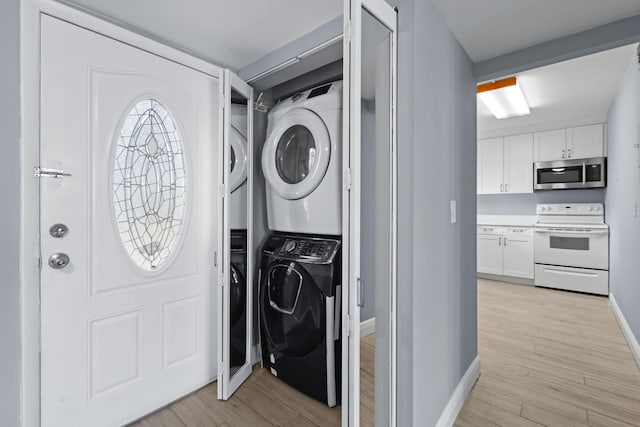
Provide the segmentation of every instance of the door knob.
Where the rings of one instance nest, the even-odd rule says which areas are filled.
[[[51,268],[56,269],[62,269],[66,267],[69,263],[70,259],[68,255],[64,253],[53,253],[49,258],[48,263]]]

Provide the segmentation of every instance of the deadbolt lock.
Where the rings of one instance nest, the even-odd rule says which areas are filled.
[[[50,235],[55,238],[61,238],[65,236],[68,232],[69,231],[67,226],[63,224],[59,223],[52,225],[49,230]]]

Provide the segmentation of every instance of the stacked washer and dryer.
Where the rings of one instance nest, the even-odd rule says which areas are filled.
[[[338,81],[306,90],[278,103],[268,115],[267,139],[262,151],[262,169],[265,177],[268,226],[272,233],[263,246],[259,278],[259,302],[262,363],[271,373],[302,392],[333,407],[340,403],[341,365],[341,345],[340,330],[341,308],[342,154],[342,82]]]

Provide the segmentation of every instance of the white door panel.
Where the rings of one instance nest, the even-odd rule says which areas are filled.
[[[568,158],[576,159],[580,159],[604,156],[604,128],[603,124],[597,124],[585,126],[575,127],[567,129],[567,142]]]
[[[216,332],[213,326],[214,283],[213,252],[217,246],[215,193],[209,189],[218,188],[217,125],[218,79],[57,19],[42,16],[41,133],[41,166],[64,170],[72,175],[61,179],[41,178],[41,248],[43,260],[41,279],[42,355],[41,359],[42,425],[119,425],[132,421],[213,380],[217,372],[215,362]],[[68,253],[71,263],[62,269],[53,269],[46,263],[51,253]],[[63,239],[49,236],[49,226],[63,222],[70,230]],[[138,103],[154,99],[157,103]]]
[[[534,244],[532,236],[504,236],[503,241],[504,246],[503,251],[503,274],[506,276],[518,277],[534,279]]]
[[[224,245],[220,245],[222,268],[222,285],[218,291],[217,319],[218,327],[218,372],[217,391],[218,399],[227,400],[249,376],[252,371],[251,357],[253,333],[253,274],[253,214],[252,210],[253,178],[253,89],[228,69],[222,71],[221,97],[224,101],[219,111],[222,122],[220,135],[223,142],[220,152],[224,166],[220,171],[221,180],[224,184],[224,193],[219,201],[219,207],[225,219],[219,223],[219,234],[223,237]],[[246,271],[242,272],[246,288],[245,296],[245,325],[243,329],[244,337],[235,337],[245,342],[244,362],[232,363],[232,331],[233,327],[231,319],[231,268],[230,217],[246,215],[247,221],[246,248],[247,246]],[[233,184],[230,166],[233,132],[232,121],[239,118],[232,118],[232,98],[245,102],[240,108],[246,108],[246,163],[247,191],[241,194],[248,197],[245,203],[235,204],[229,203]],[[231,208],[245,207],[247,212],[233,212]]]

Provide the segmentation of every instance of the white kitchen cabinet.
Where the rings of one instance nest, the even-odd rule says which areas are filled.
[[[534,161],[539,162],[560,160],[566,158],[566,129],[561,129],[555,130],[534,133]]]
[[[534,238],[530,233],[530,229],[518,228],[508,228],[503,236],[503,275],[508,276],[534,279]]]
[[[534,162],[552,161],[568,159],[580,159],[604,156],[604,124],[589,125],[534,133]]]
[[[504,138],[504,193],[533,193],[533,134],[525,134],[523,135],[510,136]]]
[[[478,141],[478,181],[477,185],[478,194],[492,194],[501,193],[504,187],[503,178],[503,138],[489,139]]]
[[[480,273],[529,279],[534,279],[534,242],[533,229],[528,227],[512,227],[478,226],[477,233],[477,272]]]
[[[478,141],[478,163],[477,188],[478,194],[533,193],[533,139],[532,134],[526,134],[500,138],[487,139]]]
[[[567,152],[568,158],[575,159],[580,159],[604,156],[604,128],[603,124],[597,124],[585,126],[575,127],[567,129]]]
[[[478,234],[477,237],[477,272],[498,275],[503,275],[503,253],[501,244],[502,240],[502,235]]]

